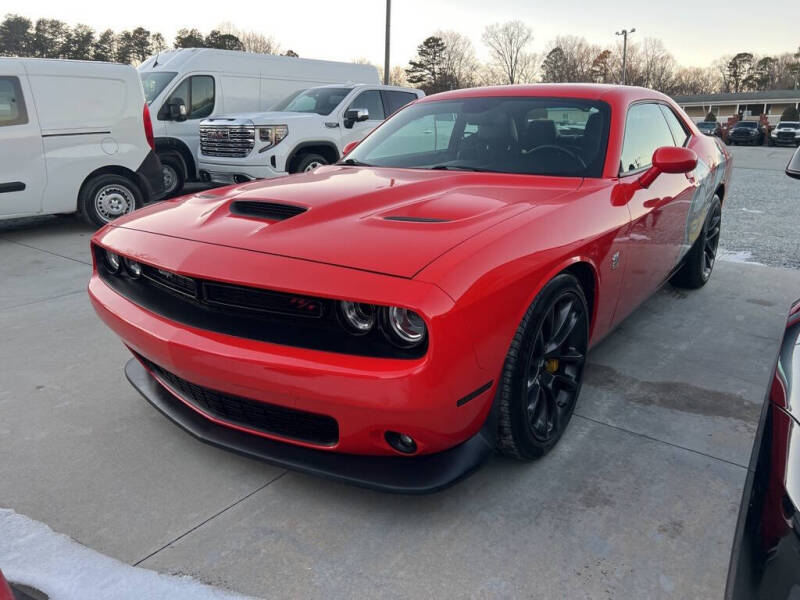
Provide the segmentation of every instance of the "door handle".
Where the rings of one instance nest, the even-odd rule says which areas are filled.
[[[14,192],[23,191],[26,187],[25,183],[17,181],[18,182],[12,182],[0,183],[0,193]]]

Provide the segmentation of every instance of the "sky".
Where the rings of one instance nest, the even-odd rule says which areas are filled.
[[[534,35],[533,51],[540,53],[556,35],[579,35],[596,44],[615,44],[615,30],[637,28],[631,39],[658,37],[683,66],[707,66],[720,56],[746,50],[760,55],[796,51],[800,45],[800,6],[796,0],[774,0],[766,5],[765,15],[758,17],[759,5],[749,0],[728,0],[718,3],[678,0],[658,3],[651,0],[445,0],[393,0],[392,5],[392,64],[407,64],[418,44],[437,29],[455,29],[471,38],[480,59],[488,56],[479,38],[486,24],[519,19],[532,27]],[[169,0],[140,0],[102,4],[96,0],[6,0],[0,12],[16,13],[34,19],[43,17],[60,19],[72,25],[81,22],[98,29],[124,30],[139,26],[162,33],[170,44],[177,29],[195,27],[205,33],[226,20],[239,27],[273,35],[283,48],[295,50],[301,57],[347,61],[362,57],[382,66],[383,62],[386,0],[322,0],[245,2],[228,0],[222,4],[207,2],[176,2]]]

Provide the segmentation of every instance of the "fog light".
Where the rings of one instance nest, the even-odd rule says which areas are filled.
[[[119,273],[121,263],[119,255],[110,251],[106,250],[105,253],[105,261],[107,266],[111,271],[113,273]]]
[[[413,438],[409,435],[391,431],[387,431],[385,434],[385,438],[391,447],[400,452],[406,454],[413,454],[417,449],[417,445]]]
[[[125,259],[126,268],[131,277],[136,278],[140,277],[142,272],[141,264],[133,260]]]
[[[348,301],[340,301],[340,311],[346,326],[353,333],[360,335],[368,333],[374,326],[376,319],[375,308],[373,305]]]

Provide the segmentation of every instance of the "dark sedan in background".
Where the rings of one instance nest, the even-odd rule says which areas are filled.
[[[800,300],[791,308],[774,373],[763,409],[744,492],[731,559],[726,597],[732,600],[797,600],[800,596]],[[785,170],[789,176],[800,179],[800,149]]]
[[[752,121],[739,121],[728,132],[727,139],[727,143],[735,145],[743,144],[748,145],[763,145],[765,138],[765,133],[763,128],[758,122]]]

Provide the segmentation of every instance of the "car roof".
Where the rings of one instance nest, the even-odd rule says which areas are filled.
[[[496,86],[463,89],[444,92],[425,97],[421,102],[487,97],[559,97],[606,101],[611,104],[626,105],[638,100],[658,100],[673,103],[669,97],[659,92],[642,87],[600,84],[532,84],[530,85],[518,85]]]

